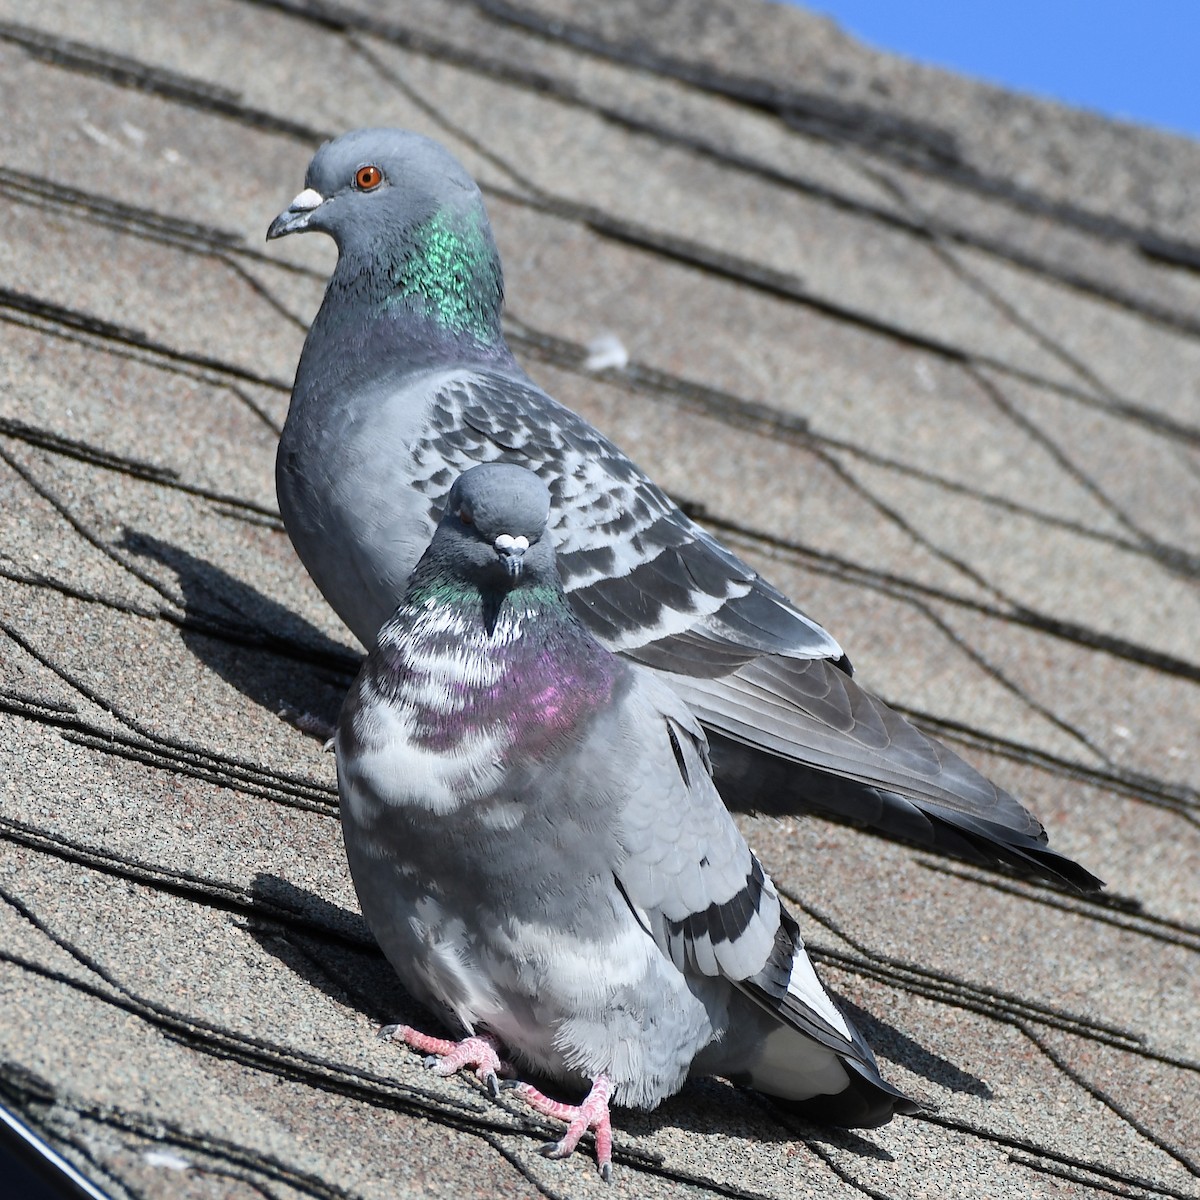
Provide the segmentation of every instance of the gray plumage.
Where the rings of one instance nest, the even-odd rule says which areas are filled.
[[[710,777],[704,733],[684,704],[650,671],[612,655],[587,632],[563,594],[546,525],[551,495],[537,477],[517,466],[493,464],[469,470],[451,490],[445,515],[345,702],[336,740],[344,843],[366,921],[409,991],[465,1034],[494,1034],[518,1066],[560,1083],[581,1086],[604,1074],[621,1105],[649,1108],[679,1089],[688,1074],[721,1074],[791,1102],[819,1121],[874,1126],[916,1106],[881,1079],[869,1048],[820,985],[793,921],[723,805]]]
[[[605,646],[658,672],[708,729],[718,781],[734,808],[778,814],[813,811],[981,863],[1001,862],[1086,889],[1100,886],[1094,875],[1047,847],[1043,826],[1016,800],[856,684],[840,646],[829,634],[683,513],[611,442],[539,389],[516,364],[500,332],[503,276],[479,190],[444,148],[411,132],[381,129],[355,131],[323,146],[309,165],[305,190],[272,225],[268,237],[315,229],[335,238],[340,255],[300,361],[276,467],[280,509],[298,554],[331,605],[368,648],[392,611],[459,473],[478,462],[505,461],[529,467],[548,484],[563,584],[580,619]]]

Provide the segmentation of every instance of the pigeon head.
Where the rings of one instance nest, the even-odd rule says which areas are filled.
[[[268,228],[267,240],[314,230],[334,238],[340,257],[330,288],[391,312],[410,312],[434,322],[455,335],[467,334],[482,342],[498,342],[503,288],[499,259],[478,187],[460,163],[440,144],[418,134],[400,129],[377,128],[352,131],[322,145],[308,166],[304,188]]]
[[[272,223],[266,236],[270,240],[298,232],[319,231],[331,235],[341,250],[354,249],[421,223],[444,207],[465,201],[480,204],[478,187],[463,168],[443,146],[414,132],[384,128],[356,130],[323,144],[309,164],[304,189]]]
[[[451,488],[443,515],[430,548],[445,570],[504,591],[526,582],[543,582],[556,576],[554,552],[551,539],[546,536],[551,497],[545,484],[533,472],[514,464],[490,463],[477,466],[463,473]]]

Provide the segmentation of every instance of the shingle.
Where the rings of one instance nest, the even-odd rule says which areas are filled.
[[[746,7],[733,0],[692,0],[667,6],[627,0],[599,7],[572,0],[489,1],[487,7],[499,19],[539,29],[554,40],[573,39],[603,55],[628,59],[640,53],[642,64],[664,70],[680,66],[711,90],[722,85],[745,93],[772,92],[784,106],[809,100],[809,114],[823,115],[830,136],[883,149],[882,157],[919,159],[922,155],[970,190],[978,178],[1098,218],[1158,227],[1164,235],[1195,241],[1199,233],[1188,185],[1200,168],[1200,149],[1186,139],[1007,91],[868,48],[845,34],[832,20],[790,6]]]
[[[275,513],[272,460],[296,358],[334,256],[324,238],[262,245],[266,225],[299,189],[316,139],[358,124],[404,123],[446,141],[481,179],[506,266],[509,331],[531,375],[602,428],[844,643],[865,682],[1026,800],[1059,848],[1109,881],[1107,905],[957,864],[821,821],[742,820],[749,838],[796,907],[812,951],[897,1082],[939,1107],[860,1136],[803,1126],[720,1081],[697,1081],[653,1113],[617,1115],[618,1185],[640,1196],[1196,1196],[1197,1027],[1196,547],[1200,506],[1196,389],[1200,302],[1195,143],[1003,92],[865,49],[811,13],[745,2],[419,0],[407,6],[120,0],[105,7],[13,0],[0,27],[0,200],[7,236],[0,246],[0,738],[0,1093],[116,1196],[180,1197],[600,1194],[586,1155],[556,1165],[535,1153],[546,1129],[465,1078],[435,1080],[412,1054],[373,1038],[382,1020],[421,1019],[365,932],[342,856],[332,756],[277,715],[281,707],[332,720],[359,652],[296,561]],[[598,376],[582,368],[585,344],[601,332],[620,337],[631,365]],[[156,1166],[147,1150],[171,1151],[191,1167]]]

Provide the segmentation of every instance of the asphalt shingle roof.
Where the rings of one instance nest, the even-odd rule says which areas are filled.
[[[414,1055],[374,1040],[381,1021],[419,1017],[359,919],[341,849],[332,756],[277,715],[282,707],[333,718],[359,653],[295,560],[275,510],[272,457],[298,352],[334,256],[322,238],[263,246],[266,224],[295,195],[319,139],[361,124],[404,124],[445,141],[482,181],[506,269],[510,340],[535,379],[604,430],[842,641],[862,680],[1027,801],[1060,849],[1109,881],[1106,898],[1081,898],[934,857],[821,821],[744,820],[749,838],[796,907],[815,957],[877,1050],[888,1078],[930,1103],[930,1113],[860,1135],[783,1123],[771,1107],[718,1081],[696,1082],[651,1115],[617,1115],[615,1189],[634,1196],[1200,1197],[1200,605],[1200,145],[1001,91],[866,50],[819,17],[763,3],[540,0],[347,1],[111,0],[103,5],[6,0],[0,13],[0,496],[0,711],[5,759],[0,807],[0,1097],[115,1197],[579,1196],[606,1193],[586,1155],[550,1164],[535,1153],[547,1130],[518,1103],[489,1101],[471,1079],[435,1080]],[[589,373],[585,345],[609,332],[630,351],[628,367]]]

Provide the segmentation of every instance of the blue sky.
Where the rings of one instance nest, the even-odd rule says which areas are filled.
[[[803,6],[829,15],[854,36],[871,45],[1009,87],[1200,138],[1200,0],[803,0]]]

